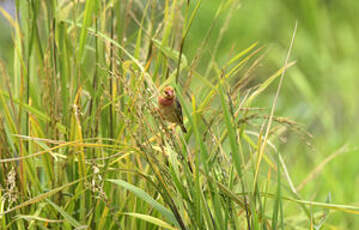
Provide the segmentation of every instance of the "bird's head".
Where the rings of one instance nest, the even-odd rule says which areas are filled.
[[[173,100],[171,99],[175,98],[175,93],[174,89],[170,86],[168,86],[164,88],[163,93],[163,97],[169,100]]]

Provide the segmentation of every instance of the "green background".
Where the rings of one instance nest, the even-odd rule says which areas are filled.
[[[290,42],[295,23],[298,22],[298,28],[290,61],[296,60],[296,64],[286,72],[277,108],[276,115],[290,118],[304,125],[313,136],[312,147],[308,147],[303,140],[294,135],[290,135],[286,143],[279,143],[281,151],[290,166],[289,172],[295,183],[299,184],[308,174],[331,154],[337,151],[343,146],[348,146],[348,151],[336,157],[323,167],[311,183],[306,184],[302,193],[304,199],[325,201],[329,193],[333,203],[354,204],[359,205],[359,154],[358,149],[359,131],[359,67],[359,48],[358,44],[359,32],[358,17],[359,1],[304,0],[300,1],[290,0],[275,1],[259,0],[253,1],[243,1],[240,8],[234,10],[232,19],[220,45],[219,51],[221,58],[219,62],[229,59],[227,52],[233,48],[237,50],[244,49],[254,42],[258,42],[265,47],[266,55],[261,65],[256,71],[258,81],[262,80],[273,73],[283,65]],[[214,17],[219,1],[206,1],[202,6],[198,16],[191,30],[185,54],[192,55],[212,22],[208,19]],[[338,213],[334,213],[330,219],[346,229],[351,229],[359,224],[357,216]],[[270,111],[275,92],[275,87],[265,92],[266,96],[263,101],[257,101],[258,105]],[[215,26],[215,33],[220,33],[221,26]],[[211,54],[211,47],[208,47],[206,58]],[[215,40],[210,43],[214,46]]]

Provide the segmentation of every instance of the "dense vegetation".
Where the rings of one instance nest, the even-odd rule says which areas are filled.
[[[300,1],[178,0],[170,1],[110,0],[64,1],[56,0],[1,0],[1,13],[0,106],[0,229],[355,229],[359,227],[359,186],[359,176],[357,140],[359,136],[357,90],[359,69],[355,67],[359,57],[357,40],[359,31],[355,10],[359,9],[359,3],[345,0],[339,2],[306,0]],[[183,109],[188,134],[159,119],[157,112],[157,96],[166,85],[173,85]],[[7,6],[15,2],[17,13],[11,12]]]

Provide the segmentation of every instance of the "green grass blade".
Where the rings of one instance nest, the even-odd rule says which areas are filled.
[[[178,226],[177,220],[176,219],[172,212],[161,204],[154,200],[150,195],[140,188],[128,183],[125,181],[118,179],[108,179],[107,181],[120,186],[130,191],[150,205],[163,215],[170,223],[175,225]]]

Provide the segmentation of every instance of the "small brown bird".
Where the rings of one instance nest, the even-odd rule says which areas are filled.
[[[158,98],[159,111],[161,118],[170,122],[178,124],[181,128],[184,133],[188,132],[187,131],[184,125],[183,120],[182,108],[180,103],[179,102],[176,98],[175,92],[173,88],[170,86],[166,86],[168,87],[165,87],[162,94]]]

